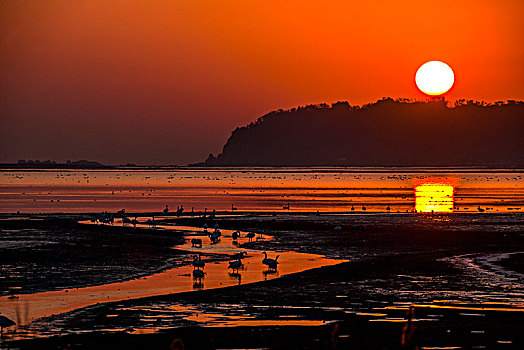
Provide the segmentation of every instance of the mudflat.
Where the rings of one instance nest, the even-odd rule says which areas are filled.
[[[272,240],[239,241],[240,246],[276,254],[280,251],[294,251],[325,255],[330,258],[349,260],[337,265],[314,269],[261,282],[223,288],[165,295],[96,305],[35,321],[31,326],[49,330],[50,338],[11,341],[12,345],[22,348],[38,346],[43,348],[68,347],[77,348],[122,346],[168,348],[177,338],[189,348],[237,348],[241,347],[298,348],[400,348],[403,328],[411,321],[415,330],[409,338],[410,346],[427,347],[518,347],[524,339],[517,327],[524,318],[522,264],[524,217],[520,214],[454,214],[447,215],[397,214],[383,215],[299,215],[219,217],[213,220],[187,217],[166,219],[166,224],[199,228],[205,223],[217,223],[221,228],[248,231],[263,230]],[[170,248],[178,235],[160,239],[164,234],[151,230],[140,230],[143,241],[152,240],[159,251]],[[111,227],[107,225],[84,229],[110,233],[119,237],[119,246],[127,239],[134,240],[133,228]],[[150,264],[156,269],[160,268],[160,256],[151,256]],[[105,283],[112,281],[112,275],[104,275]],[[407,316],[409,306],[413,306],[413,315]]]

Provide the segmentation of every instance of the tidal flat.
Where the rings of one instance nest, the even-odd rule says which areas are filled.
[[[0,263],[0,313],[17,323],[3,330],[1,348],[170,348],[184,344],[186,348],[327,348],[520,348],[524,339],[518,327],[524,319],[524,191],[522,171],[511,169],[260,168],[143,170],[4,170],[0,175]],[[265,257],[278,260],[277,267],[263,263]],[[194,260],[206,262],[204,267],[193,267]]]
[[[167,293],[93,305],[38,319],[7,333],[3,344],[20,348],[52,348],[61,347],[78,348],[123,346],[137,348],[149,346],[167,348],[178,338],[189,348],[345,348],[352,345],[361,348],[399,348],[403,329],[410,318],[415,327],[411,341],[419,347],[519,347],[523,340],[518,328],[524,317],[524,293],[522,269],[524,246],[524,216],[518,213],[508,214],[356,214],[352,215],[282,214],[244,215],[239,213],[212,218],[181,216],[156,217],[157,227],[136,227],[116,223],[112,225],[81,224],[77,222],[88,217],[46,215],[37,217],[2,216],[2,236],[16,237],[15,230],[47,231],[47,235],[20,236],[24,243],[9,245],[11,253],[3,256],[3,266],[27,266],[1,279],[5,298],[15,291],[20,298],[8,300],[14,303],[23,299],[23,294],[130,281],[177,267],[189,266],[194,252],[175,249],[195,235],[202,237],[204,246],[210,245],[209,238],[202,233],[204,224],[217,225],[224,231],[223,246],[258,252],[268,251],[271,256],[290,252],[316,255],[341,262],[332,265],[290,274],[260,270],[260,281],[230,285],[224,288],[206,288],[207,274],[203,279],[203,286],[181,293]],[[62,244],[63,263],[44,258],[42,248],[47,244]],[[228,236],[233,229],[243,232],[263,232],[264,239],[239,238],[235,245]],[[228,255],[212,254],[204,255],[207,262],[227,270]],[[33,278],[44,270],[55,271],[63,278]],[[96,241],[102,241],[112,254],[90,247]],[[405,316],[410,306],[414,306],[414,317]],[[181,279],[193,282],[190,276],[177,276]],[[240,275],[253,271],[248,264],[246,272],[239,271]],[[23,319],[24,309],[21,304],[19,317]],[[22,256],[27,260],[22,264],[16,261]],[[139,218],[143,223],[150,217]]]

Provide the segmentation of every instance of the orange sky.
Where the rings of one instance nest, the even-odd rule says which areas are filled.
[[[425,98],[414,85],[415,70],[425,61],[438,59],[447,63],[455,70],[456,84],[446,97],[451,100],[462,98],[483,100],[524,99],[524,4],[523,0],[491,1],[329,1],[151,1],[19,1],[0,1],[0,119],[0,162],[22,159],[91,159],[109,163],[180,164],[202,160],[211,152],[217,153],[235,127],[246,124],[270,110],[314,103],[347,100],[352,104],[363,104],[384,97]]]

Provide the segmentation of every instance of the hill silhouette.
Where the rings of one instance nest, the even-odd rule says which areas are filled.
[[[386,98],[363,106],[352,106],[345,102],[338,102],[331,105],[323,104],[275,111],[262,116],[254,123],[235,129],[217,158],[212,155],[201,165],[210,166],[382,166],[475,166],[524,167],[524,102],[513,100],[491,104],[482,102],[459,100],[452,107],[442,100],[419,102],[404,99],[396,100]]]

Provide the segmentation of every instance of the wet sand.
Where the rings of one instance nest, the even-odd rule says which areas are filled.
[[[182,264],[186,258],[185,254],[170,248],[175,245],[184,244],[183,234],[175,231],[167,232],[144,230],[140,231],[122,227],[97,227],[90,225],[79,225],[77,217],[65,216],[42,216],[28,217],[10,216],[0,220],[0,263],[2,267],[0,274],[0,295],[23,294],[101,284],[109,281],[117,282],[145,276]]]
[[[45,348],[68,347],[74,348],[105,347],[148,347],[168,348],[173,339],[181,338],[189,348],[348,348],[399,348],[402,328],[407,323],[406,310],[411,303],[416,305],[414,343],[421,347],[502,348],[520,348],[524,339],[518,328],[524,318],[524,281],[512,273],[494,276],[482,261],[492,256],[509,254],[517,266],[520,255],[511,253],[524,251],[524,218],[520,215],[456,215],[326,216],[232,217],[216,219],[221,227],[246,230],[263,229],[275,238],[243,243],[241,248],[256,250],[291,250],[309,254],[322,252],[332,258],[345,259],[349,262],[255,283],[208,290],[204,280],[204,290],[136,299],[96,305],[40,320],[34,326],[49,331],[49,335],[61,333],[66,335],[47,339],[13,342],[22,348],[38,346]],[[172,218],[179,225],[201,226],[202,218]],[[506,258],[494,263],[502,265]]]
[[[235,273],[228,268],[228,261],[217,261],[206,264],[204,278],[196,279],[191,277],[193,267],[189,265],[180,266],[159,273],[128,281],[85,287],[29,294],[20,294],[15,300],[7,296],[0,297],[0,309],[4,315],[14,319],[23,306],[28,306],[27,317],[21,326],[40,318],[63,313],[95,304],[162,295],[184,292],[205,288],[209,289],[251,283],[263,280],[268,280],[289,274],[295,273],[310,269],[333,265],[344,261],[323,258],[318,255],[285,251],[279,252],[279,268],[275,271],[270,271],[261,262],[264,257],[260,251],[245,249],[233,244],[232,230],[222,230],[222,236],[219,242],[215,244],[210,244],[209,240],[201,230],[196,231],[194,227],[170,226],[157,225],[154,229],[145,224],[138,224],[133,229],[175,230],[191,233],[191,237],[200,236],[206,243],[200,248],[192,247],[189,236],[184,244],[172,248],[177,250],[194,253],[231,255],[237,253],[244,252],[248,255],[243,260],[244,267]],[[258,234],[256,240],[270,240],[269,236]],[[245,236],[248,232],[241,232],[240,242],[249,241]],[[122,221],[118,221],[112,226],[123,226]],[[90,221],[83,221],[83,225],[90,225]],[[272,258],[277,254],[272,253]]]
[[[524,274],[524,252],[519,252],[509,255],[505,256],[505,257],[498,261],[496,263],[500,265],[506,269],[517,272],[521,274]]]

